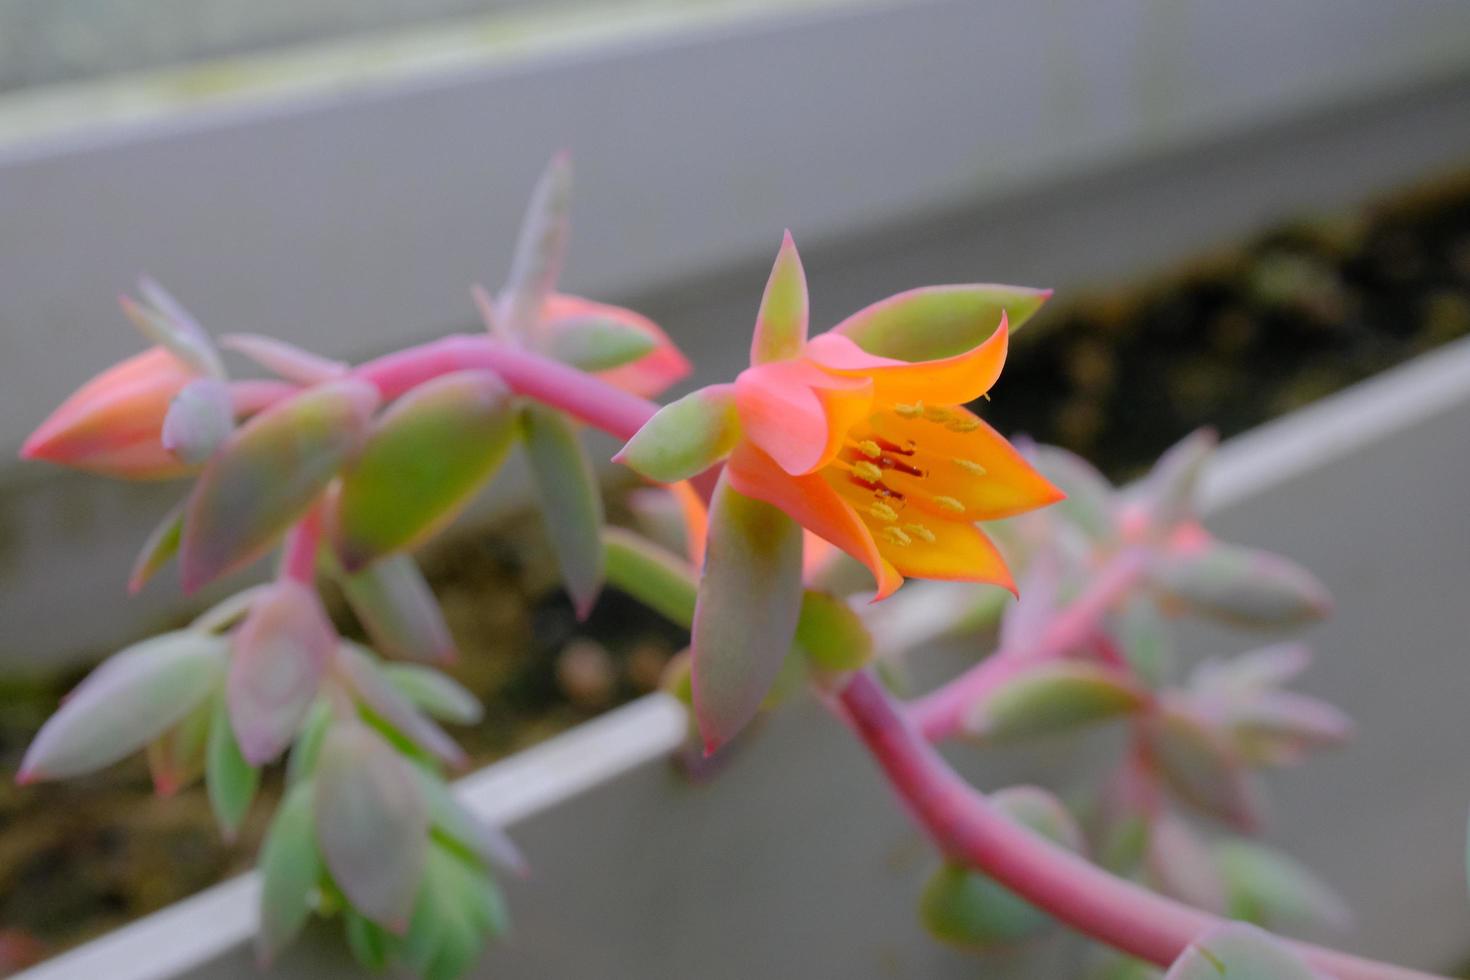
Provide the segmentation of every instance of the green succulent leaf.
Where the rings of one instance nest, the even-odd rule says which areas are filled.
[[[798,354],[806,342],[809,316],[809,300],[805,273],[791,234],[787,231],[770,274],[758,313],[751,350],[751,364],[790,359]]]
[[[129,594],[137,594],[152,577],[178,553],[183,525],[184,503],[180,502],[169,512],[149,534],[131,569],[128,582]]]
[[[258,788],[260,775],[259,770],[246,761],[236,740],[225,703],[220,699],[212,715],[207,748],[206,781],[209,799],[217,821],[226,840],[234,840]]]
[[[1352,925],[1352,915],[1342,898],[1303,864],[1285,853],[1254,841],[1231,839],[1217,842],[1213,848],[1213,854],[1226,888],[1229,916],[1265,927],[1287,930],[1324,927],[1344,932]]]
[[[358,572],[340,574],[338,579],[345,597],[375,648],[388,657],[429,662],[449,662],[456,656],[456,649],[441,607],[413,557],[406,554],[394,554],[380,559]]]
[[[1216,542],[1196,552],[1157,555],[1150,568],[1150,579],[1159,589],[1195,610],[1237,624],[1261,627],[1291,626],[1320,620],[1330,612],[1333,601],[1323,585],[1310,572],[1286,559],[1270,553]]]
[[[856,670],[866,665],[874,655],[873,639],[862,619],[845,600],[823,592],[808,590],[803,594],[794,640],[812,667],[822,671],[841,672]]]
[[[1123,673],[1093,663],[1063,660],[1039,664],[1019,671],[972,706],[964,721],[964,731],[976,737],[995,741],[1046,734],[1100,722],[1136,711],[1148,702],[1148,695]]]
[[[1174,658],[1173,634],[1153,598],[1144,594],[1135,594],[1127,599],[1117,617],[1117,639],[1124,655],[1133,671],[1150,687],[1157,689],[1170,675]]]
[[[212,714],[212,701],[206,698],[177,724],[147,745],[147,760],[156,795],[169,797],[203,775]]]
[[[1051,295],[1051,291],[1021,287],[983,284],[924,287],[900,293],[864,308],[833,328],[833,332],[846,336],[868,353],[908,361],[934,360],[959,355],[981,344],[995,332],[1004,312],[1011,332],[1018,330]]]
[[[1152,755],[1167,784],[1180,799],[1242,830],[1251,831],[1258,823],[1258,792],[1238,753],[1226,738],[1186,705],[1166,701],[1148,720],[1145,727]]]
[[[692,627],[692,685],[696,719],[707,751],[713,751],[734,736],[755,714],[777,676],[794,639],[802,600],[802,529],[778,508],[738,493],[722,477],[712,500],[706,561]]]
[[[1115,488],[1095,467],[1080,456],[1059,447],[1038,444],[1027,454],[1039,472],[1067,495],[1064,500],[1052,505],[1051,512],[1070,522],[1094,541],[1107,541],[1116,536],[1117,520],[1115,509]]]
[[[521,225],[508,279],[497,309],[496,323],[513,337],[530,338],[536,328],[544,303],[554,287],[563,265],[570,228],[569,214],[572,185],[572,169],[569,157],[563,153],[554,157],[539,177]]]
[[[216,688],[223,674],[228,644],[223,638],[186,630],[159,635],[122,650],[97,668],[69,695],[55,714],[43,725],[26,752],[17,778],[23,783],[76,776],[99,769],[142,748],[181,721]]]
[[[570,317],[544,324],[542,335],[543,346],[551,357],[584,371],[594,372],[612,369],[637,360],[653,351],[658,344],[655,337],[625,322],[609,317],[590,315]]]
[[[152,279],[145,277],[139,280],[139,290],[145,303],[139,304],[126,297],[121,300],[124,312],[146,339],[162,346],[186,364],[202,374],[221,379],[225,377],[224,367],[208,335],[179,302]]]
[[[496,375],[482,370],[451,373],[422,384],[394,403],[377,422],[358,456],[345,468],[330,525],[337,554],[345,569],[352,573],[391,553],[407,550],[423,542],[455,518],[493,475],[506,456],[515,434],[515,414],[509,391]]]
[[[664,483],[671,483],[695,476],[722,460],[730,453],[740,436],[740,425],[734,399],[734,385],[720,384],[700,389],[660,409],[634,436],[614,458],[647,478]]]
[[[403,958],[425,980],[458,980],[476,963],[488,938],[500,935],[508,928],[508,916],[504,901],[493,881],[486,874],[436,842],[430,849],[421,890],[416,903],[411,924],[403,946]]]
[[[174,397],[165,415],[160,439],[163,447],[183,462],[194,464],[201,463],[209,458],[235,428],[231,393],[227,383],[215,377],[202,377],[189,382]]]
[[[262,961],[268,963],[299,933],[309,917],[322,864],[314,833],[313,790],[310,784],[299,784],[289,790],[277,810],[262,845],[257,865],[261,880],[259,907],[260,926],[256,939],[257,951]]]
[[[398,690],[384,675],[374,658],[356,645],[343,643],[337,655],[338,672],[350,690],[373,715],[420,749],[453,766],[461,766],[467,761],[462,750],[446,732],[417,709],[412,701]]]
[[[1218,435],[1211,429],[1199,429],[1187,436],[1164,453],[1138,487],[1138,497],[1154,528],[1164,531],[1192,518],[1197,510],[1197,498],[1199,482],[1218,445]]]
[[[572,424],[559,412],[537,405],[526,405],[521,412],[522,431],[545,522],[565,584],[579,618],[586,619],[603,584],[605,561],[601,533],[604,518],[602,501],[594,470]]]
[[[187,504],[180,549],[184,590],[189,592],[260,557],[275,544],[282,533],[308,510],[362,440],[379,397],[375,387],[357,380],[340,380],[316,387],[278,404],[253,417],[229,437],[204,468]]]
[[[1226,923],[1215,927],[1193,942],[1175,962],[1166,975],[1165,980],[1320,980],[1319,976],[1280,940],[1253,926],[1243,923]]]
[[[329,359],[305,350],[291,343],[267,336],[246,333],[225,335],[220,338],[221,346],[242,354],[267,370],[290,382],[305,385],[313,385],[342,376],[350,367],[344,362]]]
[[[477,723],[483,718],[483,708],[472,692],[449,676],[437,670],[417,664],[382,664],[379,668],[382,677],[411,703],[431,716],[451,723],[468,725]]]
[[[672,622],[687,629],[693,621],[697,595],[697,573],[687,561],[632,532],[611,526],[602,531],[607,564],[607,579],[610,584],[658,612]]]
[[[421,769],[419,774],[433,827],[464,850],[487,868],[494,868],[522,876],[527,873],[528,866],[524,856],[504,832],[471,812],[456,799],[451,789],[441,779]]]
[[[289,754],[287,769],[287,786],[293,786],[310,778],[314,772],[320,753],[321,747],[332,720],[332,713],[329,703],[324,699],[318,699],[310,708]]]

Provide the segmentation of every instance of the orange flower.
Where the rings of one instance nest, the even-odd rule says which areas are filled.
[[[712,386],[668,407],[618,457],[656,479],[681,477],[727,455],[727,479],[734,490],[778,507],[809,530],[864,563],[875,577],[879,599],[891,594],[907,576],[994,583],[1015,591],[1005,560],[976,522],[1008,517],[1058,501],[1064,497],[1002,437],[963,405],[985,395],[1001,374],[1010,334],[1004,304],[1014,302],[1023,319],[1047,297],[1043,292],[986,286],[933,287],[901,294],[867,308],[823,335],[807,340],[808,305],[804,271],[788,233],[772,272],[758,317],[750,365],[732,385]],[[900,360],[866,351],[857,340],[891,351],[956,351],[928,359]]]
[[[119,363],[91,379],[55,410],[24,443],[20,456],[26,459],[39,459],[105,475],[136,480],[168,479],[186,475],[196,469],[165,449],[160,438],[164,420],[175,394],[200,374],[162,346],[156,346]]]

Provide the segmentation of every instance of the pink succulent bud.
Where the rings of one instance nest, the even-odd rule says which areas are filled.
[[[21,458],[38,459],[118,478],[141,480],[171,479],[188,474],[193,468],[163,447],[161,436],[164,420],[174,396],[197,376],[195,371],[163,347],[156,346],[119,363],[91,379],[54,411],[23,444]]]

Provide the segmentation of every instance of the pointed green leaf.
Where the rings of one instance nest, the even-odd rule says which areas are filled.
[[[508,388],[495,375],[484,371],[461,371],[439,377],[415,388],[388,408],[374,426],[362,450],[343,472],[341,490],[332,513],[331,530],[338,556],[347,571],[357,571],[385,555],[415,547],[453,520],[492,476],[505,457],[515,433],[515,417]]]
[[[406,929],[424,867],[429,830],[428,811],[414,767],[366,725],[348,719],[336,722],[327,733],[313,781],[313,807],[317,841],[332,878],[359,913],[394,932]]]
[[[872,659],[874,652],[873,639],[862,619],[845,600],[822,592],[808,590],[803,595],[794,640],[813,668],[825,671],[842,672],[860,669]]]
[[[627,323],[608,317],[590,315],[565,318],[544,325],[542,343],[549,356],[584,371],[593,372],[607,370],[633,362],[653,351],[657,345],[655,337]]]
[[[226,688],[230,720],[244,758],[256,766],[272,761],[292,742],[318,692],[326,667],[337,645],[337,636],[315,592],[295,581],[281,580],[270,586],[253,605],[242,624],[233,635],[233,652]]]
[[[483,707],[471,692],[452,678],[434,669],[415,664],[382,664],[379,669],[382,676],[414,705],[434,717],[453,723],[469,725],[479,722],[483,716]]]
[[[697,595],[697,572],[684,559],[625,529],[610,527],[603,530],[608,582],[678,625],[688,629],[692,625]]]
[[[404,960],[425,980],[457,980],[473,966],[480,957],[486,938],[502,933],[507,925],[504,906],[497,889],[487,876],[461,859],[448,849],[436,843],[430,849],[422,887],[415,906],[412,923],[403,947]]]
[[[528,457],[538,490],[538,498],[563,579],[579,618],[586,618],[595,602],[604,578],[604,556],[602,543],[603,507],[595,472],[572,424],[558,412],[538,405],[528,405],[522,409],[522,427]]]
[[[722,476],[713,497],[705,568],[692,626],[693,665],[692,682],[696,717],[707,752],[715,750],[735,735],[756,712],[780,669],[794,638],[803,594],[801,586],[802,536],[800,527],[779,509],[736,492]]]
[[[1194,941],[1176,961],[1165,976],[1165,980],[1323,980],[1310,968],[1282,941],[1255,927],[1242,923],[1224,923],[1213,928]]]
[[[1065,498],[1052,506],[1051,512],[1070,522],[1095,541],[1109,540],[1116,535],[1115,489],[1099,471],[1083,458],[1062,448],[1038,444],[1027,455],[1040,473],[1066,494]]]
[[[287,381],[304,385],[313,385],[342,376],[348,369],[347,363],[321,357],[288,342],[257,334],[228,334],[220,338],[221,346],[242,354]]]
[[[972,706],[964,721],[964,730],[973,736],[996,741],[1051,733],[1103,721],[1136,711],[1148,702],[1148,696],[1125,674],[1093,663],[1063,660],[1044,663],[1022,669]]]
[[[794,358],[806,343],[808,333],[809,303],[805,273],[791,234],[787,230],[768,280],[756,321],[750,360],[752,365]]]
[[[989,951],[1003,949],[1031,939],[1051,923],[1050,917],[987,876],[956,864],[946,864],[932,877],[924,889],[920,909],[921,921],[937,939],[974,951]],[[1053,795],[1034,786],[1009,787],[991,795],[993,804],[1018,824],[1074,851],[1081,849],[1082,835],[1073,818]]]
[[[138,282],[145,304],[139,304],[125,296],[120,299],[124,312],[145,338],[164,347],[181,360],[202,374],[221,379],[225,377],[223,365],[208,335],[185,309],[155,281],[145,277]]]
[[[1318,579],[1302,567],[1272,553],[1215,542],[1201,550],[1180,554],[1159,554],[1149,569],[1152,582],[1166,593],[1190,605],[1193,609],[1231,622],[1254,626],[1291,626],[1323,619],[1332,609],[1332,598]]]
[[[287,784],[293,786],[311,777],[318,761],[321,747],[333,719],[329,703],[324,699],[319,699],[311,707],[289,754],[287,769]]]
[[[441,779],[423,770],[418,770],[429,810],[431,823],[437,830],[456,843],[488,868],[495,868],[519,875],[526,875],[528,867],[524,856],[504,832],[468,810],[454,795]]]
[[[461,766],[467,761],[462,750],[444,730],[417,710],[413,703],[384,677],[374,659],[359,647],[343,643],[337,652],[337,669],[350,690],[372,714],[419,748],[454,766]]]
[[[969,351],[992,336],[1005,313],[1012,334],[1051,296],[1051,291],[1021,287],[983,284],[922,287],[895,295],[854,313],[831,331],[848,337],[869,353],[911,362],[946,358]]]
[[[228,383],[216,378],[203,377],[186,384],[172,399],[162,424],[161,441],[164,448],[183,462],[196,464],[206,461],[234,430],[234,412]]]
[[[321,868],[321,859],[314,835],[313,792],[311,785],[298,785],[289,790],[277,810],[262,845],[257,865],[261,879],[259,910],[260,927],[256,937],[256,948],[262,961],[268,963],[300,932],[311,912],[313,898]]]
[[[1153,757],[1167,784],[1180,799],[1240,829],[1250,831],[1257,825],[1259,804],[1256,789],[1241,759],[1227,740],[1187,705],[1166,700],[1147,721],[1145,728]]]
[[[106,766],[145,746],[187,716],[220,683],[228,644],[221,638],[186,630],[163,634],[120,651],[93,671],[64,701],[56,713],[43,725],[26,752],[17,779],[23,783],[76,776]]]
[[[361,442],[379,395],[373,386],[357,380],[341,380],[313,388],[263,411],[235,431],[205,467],[187,505],[181,547],[184,589],[191,592],[219,576],[253,561],[273,546],[281,534],[306,511]]]
[[[1352,924],[1352,914],[1340,897],[1303,864],[1283,852],[1250,840],[1223,840],[1214,844],[1213,855],[1224,881],[1229,900],[1228,913],[1232,918],[1245,920],[1262,926],[1289,930],[1322,927],[1345,932]]]
[[[204,771],[207,745],[212,715],[212,699],[205,699],[178,723],[147,746],[147,760],[156,795],[168,797],[197,779]]]
[[[1166,809],[1153,820],[1145,863],[1146,882],[1155,890],[1199,908],[1218,914],[1226,911],[1225,884],[1210,848],[1182,819]]]
[[[413,557],[404,553],[386,556],[354,574],[342,573],[338,579],[348,603],[377,650],[388,657],[431,662],[449,662],[456,656],[456,649],[441,607]]]
[[[1163,683],[1170,673],[1174,657],[1173,639],[1170,629],[1152,596],[1139,593],[1129,597],[1118,614],[1116,632],[1116,638],[1130,666],[1144,683],[1155,689]]]
[[[355,959],[368,970],[379,971],[385,970],[401,949],[402,939],[348,908],[343,910],[343,918],[347,943]]]
[[[1199,429],[1187,436],[1164,453],[1138,487],[1137,496],[1154,527],[1165,530],[1193,517],[1197,510],[1196,501],[1199,482],[1218,445],[1218,437],[1212,429]]]
[[[720,384],[700,389],[660,409],[634,436],[613,459],[648,478],[663,483],[671,483],[696,476],[726,457],[739,439],[741,431],[734,399],[734,385]]]
[[[183,524],[184,503],[180,502],[165,516],[149,535],[133,564],[128,581],[129,594],[135,594],[170,560],[176,555],[179,549]]]
[[[236,741],[225,702],[221,699],[213,713],[208,741],[206,781],[209,799],[217,821],[226,840],[233,841],[253,799],[259,784],[259,771],[245,760]]]
[[[557,282],[564,259],[570,227],[569,215],[572,179],[571,161],[564,152],[553,158],[539,177],[521,225],[509,276],[497,310],[496,322],[512,336],[525,338],[531,336],[538,323],[543,304]]]

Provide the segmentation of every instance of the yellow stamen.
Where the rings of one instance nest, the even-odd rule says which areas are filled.
[[[947,409],[940,407],[924,407],[923,412],[924,418],[932,422],[943,423],[951,420],[951,414]]]
[[[953,418],[945,426],[951,431],[962,433],[973,431],[979,427],[981,423],[980,420],[971,416],[964,415]]]
[[[897,403],[893,406],[895,412],[902,417],[911,419],[919,417],[923,415],[925,410],[922,402],[918,402],[912,405]]]
[[[882,448],[874,441],[870,439],[858,442],[857,447],[863,454],[871,459],[878,459],[882,454]]]
[[[871,483],[881,482],[883,475],[882,470],[873,463],[864,460],[854,463],[851,470],[858,478]]]
[[[902,546],[906,546],[912,544],[912,538],[902,530],[895,526],[890,525],[882,528],[883,535],[892,543]]]
[[[896,521],[898,517],[898,513],[890,506],[881,502],[875,502],[869,508],[869,513],[876,519],[889,522]]]
[[[936,537],[933,532],[922,524],[912,523],[904,525],[904,530],[913,536],[918,538],[929,544],[935,543]]]
[[[989,472],[986,468],[980,464],[970,460],[961,458],[955,458],[953,462],[970,474],[979,477],[984,476]]]
[[[953,497],[947,496],[937,496],[933,498],[934,503],[942,509],[957,514],[961,514],[965,512],[965,507],[962,502]]]

